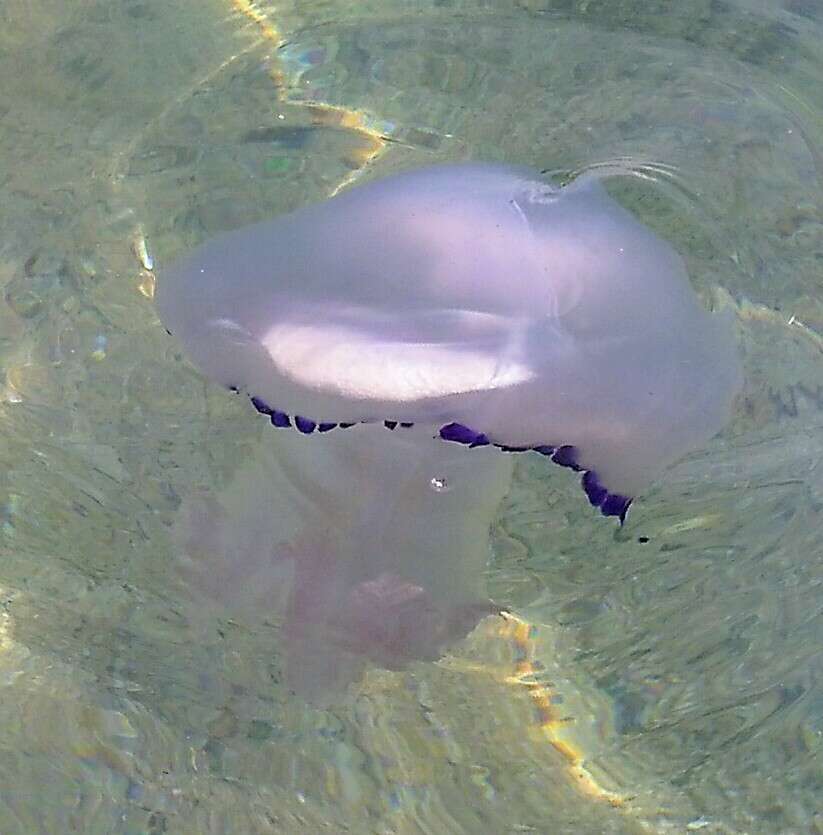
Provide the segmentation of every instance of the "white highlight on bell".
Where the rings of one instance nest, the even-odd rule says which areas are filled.
[[[533,371],[517,361],[502,359],[492,353],[466,349],[460,345],[423,343],[377,342],[367,333],[336,325],[282,324],[269,329],[262,341],[277,370],[294,382],[307,387],[357,400],[389,400],[406,403],[431,397],[442,397],[472,391],[490,390],[527,382],[535,376]]]

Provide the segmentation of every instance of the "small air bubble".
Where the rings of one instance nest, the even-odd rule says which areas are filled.
[[[430,487],[436,492],[440,493],[445,492],[449,490],[449,485],[445,477],[433,477],[430,481]]]

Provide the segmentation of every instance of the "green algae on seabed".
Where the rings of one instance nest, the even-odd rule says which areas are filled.
[[[288,171],[292,164],[289,159],[282,157],[272,157],[265,161],[264,166],[264,171],[268,174],[272,175],[276,174],[280,174]]]

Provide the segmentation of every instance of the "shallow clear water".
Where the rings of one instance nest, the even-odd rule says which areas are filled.
[[[0,286],[0,787],[0,832],[36,832],[798,832],[822,832],[823,732],[821,539],[823,410],[823,10],[805,0],[669,3],[585,0],[245,3],[240,0],[10,3],[0,9]],[[253,622],[202,606],[173,569],[173,525],[187,496],[225,488],[255,460],[269,437],[246,405],[199,378],[155,318],[150,268],[211,235],[327,195],[349,182],[416,164],[468,158],[527,163],[565,179],[591,167],[608,168],[610,192],[681,251],[705,303],[735,311],[747,380],[732,425],[708,447],[674,467],[636,503],[624,529],[591,514],[569,474],[523,459],[493,531],[493,556],[483,581],[490,596],[518,618],[489,617],[437,662],[418,662],[394,673],[373,665],[344,694],[318,709],[291,695],[282,680],[278,612]]]

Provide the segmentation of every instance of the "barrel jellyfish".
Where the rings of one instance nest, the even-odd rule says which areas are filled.
[[[274,595],[290,569],[284,635],[293,666],[312,655],[331,667],[345,654],[392,667],[420,658],[436,658],[445,644],[467,633],[490,608],[481,588],[490,524],[507,489],[515,457],[530,454],[576,472],[592,509],[623,522],[631,502],[666,466],[710,439],[727,422],[741,377],[731,322],[701,307],[679,254],[615,202],[596,179],[583,177],[560,189],[528,170],[488,164],[458,164],[417,169],[353,188],[327,201],[211,239],[158,276],[156,303],[162,321],[204,376],[243,396],[271,427],[272,449],[240,474],[223,502],[191,509],[185,548],[209,554],[200,578],[226,596],[244,584],[249,596]]]

